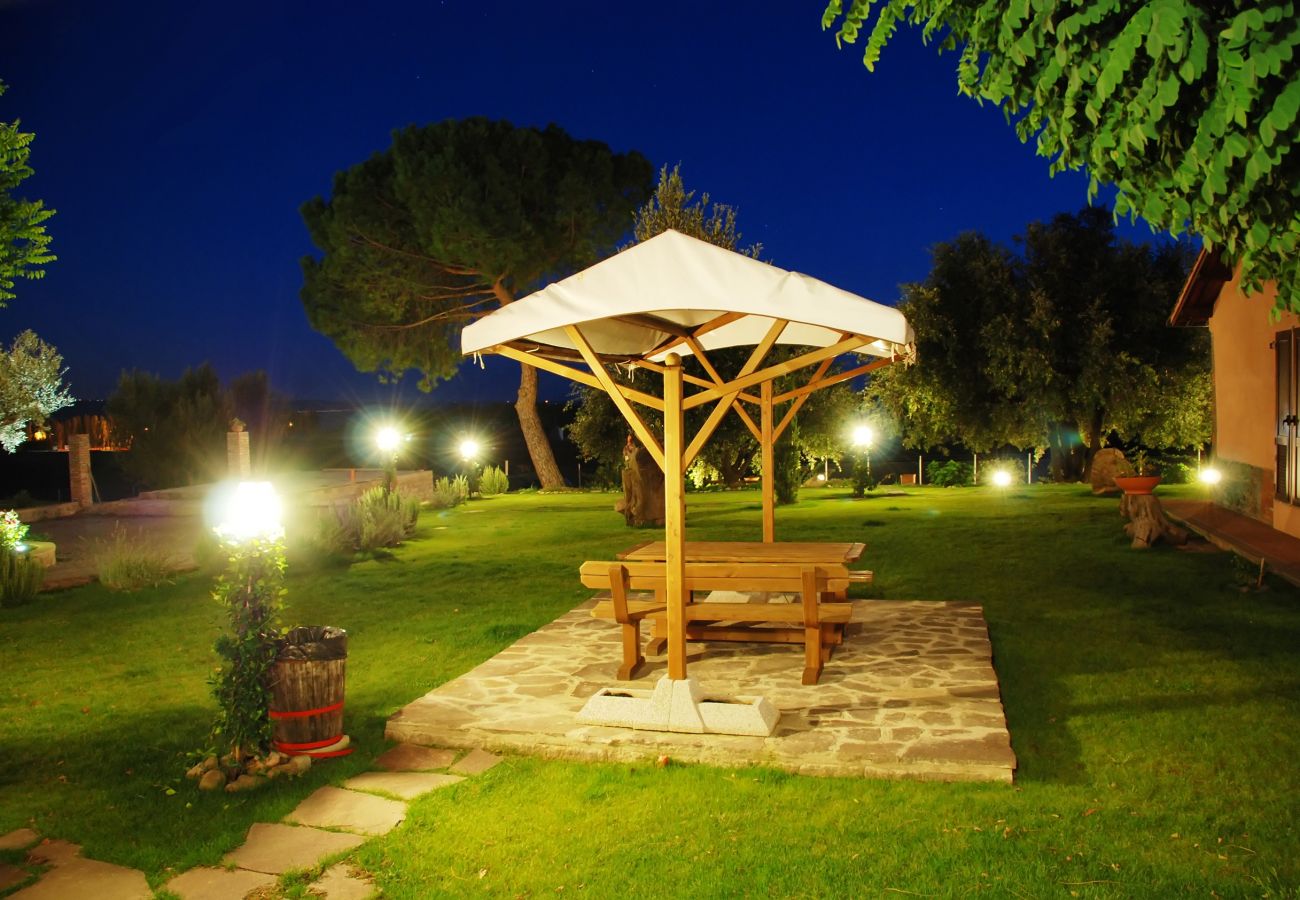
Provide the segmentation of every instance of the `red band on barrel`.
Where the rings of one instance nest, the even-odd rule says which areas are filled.
[[[336,711],[342,709],[344,705],[343,700],[328,706],[315,709],[299,711],[285,711],[269,710],[269,714],[272,719],[281,719],[304,718]]]
[[[276,741],[273,742],[277,750],[288,751],[304,751],[313,750],[325,747],[337,742],[344,736],[340,733],[332,737],[323,740],[311,742],[295,743]]]
[[[341,750],[328,752],[310,751],[304,754],[315,759],[331,758],[345,756],[350,754],[354,751],[352,747],[348,747]]]

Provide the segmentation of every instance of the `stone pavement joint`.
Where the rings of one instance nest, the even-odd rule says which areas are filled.
[[[0,863],[0,891],[6,890],[26,880],[31,874],[28,870],[6,863]]]
[[[30,828],[20,828],[0,837],[0,850],[15,850],[28,848],[39,840],[39,834]]]
[[[275,875],[244,869],[228,869],[208,867],[197,867],[171,879],[164,887],[184,900],[230,900],[244,897],[252,891],[275,884],[277,880]]]
[[[67,864],[80,856],[82,846],[58,839],[46,839],[36,846],[29,850],[28,857],[31,861],[41,864],[45,864],[57,867]]]
[[[344,782],[343,787],[351,790],[377,792],[398,796],[405,800],[409,800],[443,787],[463,781],[462,777],[448,774],[419,772],[368,772],[354,777]]]
[[[801,685],[803,647],[774,643],[691,643],[688,669],[708,697],[765,696],[782,714],[771,737],[662,732],[581,724],[575,718],[590,697],[603,687],[649,688],[666,672],[666,657],[648,657],[646,673],[632,682],[617,681],[621,636],[616,625],[591,617],[591,603],[581,605],[520,640],[472,670],[415,700],[388,719],[387,738],[436,746],[504,750],[543,757],[645,763],[665,754],[676,761],[725,766],[764,765],[806,775],[1012,782],[1016,761],[1006,724],[987,626],[980,605],[974,602],[854,600],[852,620],[816,685]]]
[[[241,868],[278,875],[291,870],[312,868],[327,857],[353,849],[363,843],[365,839],[358,835],[325,831],[321,829],[280,824],[257,823],[251,826],[244,844],[226,856],[225,860]]]
[[[455,759],[456,751],[448,749],[433,748],[403,743],[395,746],[378,757],[375,761],[377,767],[391,771],[404,772],[443,769],[449,768]]]
[[[453,766],[450,771],[455,774],[466,775],[480,774],[500,763],[502,758],[478,748],[474,748]]]
[[[406,803],[330,786],[320,788],[308,797],[286,817],[284,821],[319,827],[336,828],[372,836],[385,834],[404,820],[406,812]]]
[[[320,879],[309,886],[312,890],[320,893],[328,900],[366,900],[376,892],[372,883],[352,873],[346,863],[337,863],[326,870]]]

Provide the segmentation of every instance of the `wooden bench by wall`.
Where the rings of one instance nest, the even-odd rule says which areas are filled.
[[[718,590],[798,594],[798,604],[688,603],[683,613],[688,640],[739,640],[803,642],[805,650],[802,683],[814,685],[851,615],[851,605],[835,599],[844,597],[852,576],[844,565],[755,562],[687,562],[684,571],[684,590],[692,593]],[[664,639],[667,614],[665,564],[661,562],[589,561],[581,565],[580,574],[585,587],[609,589],[611,599],[597,604],[592,616],[612,618],[622,627],[623,662],[619,669],[620,680],[633,677],[644,664],[640,640],[639,624],[647,618],[655,620],[657,640]],[[784,624],[792,627],[765,630],[730,624],[753,622]],[[648,592],[653,599],[637,599],[634,591]]]

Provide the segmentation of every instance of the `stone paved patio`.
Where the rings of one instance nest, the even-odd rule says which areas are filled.
[[[773,737],[683,734],[577,724],[574,719],[588,697],[604,686],[651,688],[664,672],[664,657],[650,658],[650,671],[631,683],[614,678],[619,656],[618,626],[590,617],[588,602],[524,638],[465,675],[438,688],[397,712],[389,721],[386,736],[397,740],[442,747],[481,747],[559,758],[631,761],[667,754],[675,760],[729,766],[755,764],[813,775],[899,777],[925,779],[1011,781],[1015,765],[981,606],[965,602],[855,601],[854,623],[816,685],[801,685],[802,646],[772,644],[689,644],[689,671],[709,695],[763,695],[782,712]]]

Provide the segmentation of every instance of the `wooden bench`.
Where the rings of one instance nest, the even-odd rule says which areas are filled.
[[[772,604],[689,602],[683,612],[683,622],[688,640],[781,641],[805,645],[803,684],[815,684],[852,615],[851,604],[833,599],[845,596],[851,576],[844,564],[729,562],[686,562],[683,588],[689,595],[716,590],[797,594],[800,602]],[[623,662],[619,669],[619,679],[632,678],[645,663],[641,648],[640,623],[648,618],[655,622],[655,643],[661,645],[667,638],[666,577],[663,562],[617,561],[588,561],[580,567],[581,580],[586,587],[609,590],[611,599],[597,603],[592,616],[614,619],[622,628]],[[776,624],[777,628],[760,628],[748,623]],[[636,591],[648,592],[649,599],[635,596]],[[823,595],[832,598],[831,602],[822,601]]]

